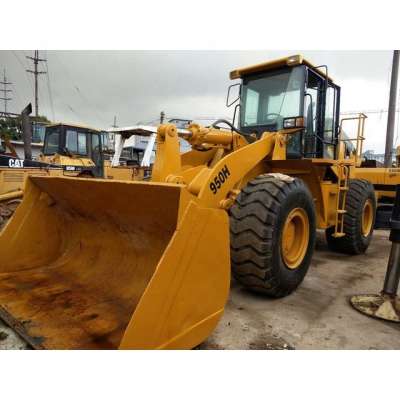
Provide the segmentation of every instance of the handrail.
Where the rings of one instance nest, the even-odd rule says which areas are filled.
[[[339,135],[338,142],[356,142],[355,156],[355,160],[356,164],[361,160],[362,154],[363,143],[365,139],[364,134],[365,123],[365,119],[369,117],[363,113],[359,113],[357,116],[351,117],[345,117],[340,120],[339,129]],[[344,133],[343,128],[343,121],[354,121],[358,119],[357,132],[356,137],[350,138],[343,138],[342,135]],[[338,159],[345,159],[345,153],[341,154],[341,146],[339,146],[338,151]]]

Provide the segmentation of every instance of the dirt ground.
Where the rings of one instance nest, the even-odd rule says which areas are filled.
[[[294,293],[286,298],[273,300],[252,294],[243,289],[233,280],[230,297],[224,316],[215,331],[206,342],[199,346],[200,349],[400,349],[400,324],[389,323],[367,317],[354,310],[349,304],[349,297],[354,294],[376,293],[381,290],[391,244],[388,240],[388,231],[375,231],[373,240],[366,255],[352,257],[328,252],[323,234],[319,231],[317,246],[310,269],[301,287]],[[7,327],[0,322],[0,349],[21,349],[27,347],[25,343]]]

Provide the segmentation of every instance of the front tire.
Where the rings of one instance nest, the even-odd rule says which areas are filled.
[[[249,182],[247,186],[241,191],[230,211],[231,253],[231,263],[233,276],[244,286],[251,291],[260,292],[273,297],[283,297],[294,291],[302,282],[310,264],[315,242],[316,228],[314,204],[310,192],[302,180],[283,175],[272,175],[264,174]]]
[[[371,241],[374,227],[376,211],[376,200],[373,186],[369,181],[362,179],[353,179],[349,181],[349,189],[346,196],[346,206],[345,204],[346,213],[344,216],[344,230],[345,236],[336,238],[331,235],[335,232],[335,227],[329,227],[326,231],[326,237],[329,248],[334,251],[352,255],[356,255],[365,253]]]

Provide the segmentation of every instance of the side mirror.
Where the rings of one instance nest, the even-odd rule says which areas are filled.
[[[229,107],[231,106],[238,101],[239,101],[241,93],[241,83],[237,83],[237,84],[230,85],[228,89],[226,101],[226,106]]]

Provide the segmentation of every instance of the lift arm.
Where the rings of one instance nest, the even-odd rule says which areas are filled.
[[[188,190],[192,195],[196,196],[202,206],[214,208],[228,208],[232,203],[231,195],[243,177],[265,158],[276,159],[284,159],[286,151],[286,135],[280,132],[266,132],[262,138],[250,144],[239,134],[221,130],[205,128],[200,130],[198,126],[190,126],[188,132],[179,134],[181,136],[196,146],[203,146],[205,151],[212,146],[227,149],[227,154],[210,167],[206,164],[202,167],[196,166],[196,173],[189,182],[185,182]],[[158,130],[157,137],[157,150],[155,163],[153,169],[152,182],[183,183],[182,174],[181,156],[179,152],[179,143],[178,132],[174,125],[161,125]],[[296,133],[298,129],[285,130],[285,133]]]

